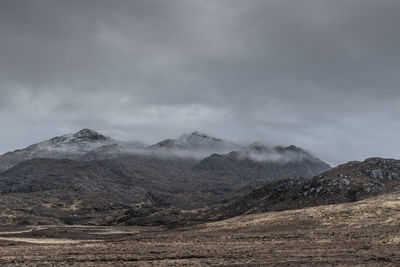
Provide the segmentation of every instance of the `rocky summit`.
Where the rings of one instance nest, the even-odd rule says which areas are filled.
[[[48,140],[29,146],[26,148],[16,150],[0,156],[0,172],[12,167],[23,161],[36,158],[64,158],[75,159],[91,151],[100,147],[114,142],[114,140],[95,131],[87,129],[84,129],[74,134],[67,134],[60,136],[54,137]]]

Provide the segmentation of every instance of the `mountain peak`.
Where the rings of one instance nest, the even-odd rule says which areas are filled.
[[[216,138],[202,132],[196,131],[188,134],[182,134],[179,138],[175,139],[167,139],[160,142],[154,145],[150,146],[151,149],[160,149],[158,148],[167,149],[190,150],[215,150],[215,152],[222,150],[226,151],[228,147],[234,146],[231,143],[223,141],[222,139]]]
[[[200,140],[204,139],[203,140],[217,141],[218,142],[222,141],[221,139],[213,137],[209,135],[202,132],[196,131],[195,131],[190,134],[184,134],[178,139],[184,141],[189,141],[190,144],[190,141]]]
[[[275,145],[274,150],[280,153],[290,153],[306,155],[311,156],[311,154],[303,149],[299,147],[292,145],[288,146],[276,146]]]
[[[263,144],[258,142],[256,142],[251,144],[247,147],[252,151],[259,152],[264,152],[268,151],[268,153],[271,149]]]
[[[54,137],[49,140],[39,143],[39,145],[46,146],[48,145],[53,146],[59,146],[75,144],[80,143],[94,143],[106,141],[111,139],[93,130],[92,130],[85,128],[73,134],[67,134],[60,136]]]
[[[102,141],[108,139],[108,138],[101,134],[95,131],[90,129],[85,128],[81,130],[74,134],[73,133],[73,138],[76,139],[80,140],[93,141]]]
[[[190,136],[196,136],[200,137],[214,139],[218,139],[216,138],[215,138],[203,132],[197,131],[195,131],[191,133]]]

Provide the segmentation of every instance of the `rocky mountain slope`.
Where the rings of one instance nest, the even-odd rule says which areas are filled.
[[[400,160],[377,158],[371,158],[361,162],[351,162],[339,166],[331,170],[309,179],[301,178],[293,178],[279,181],[268,184],[228,204],[213,210],[208,211],[208,218],[220,219],[233,217],[238,215],[271,211],[275,211],[330,204],[334,204],[358,201],[370,197],[400,190]]]
[[[51,217],[58,220],[67,219],[76,223],[94,223],[103,222],[107,216],[111,216],[115,210],[134,209],[140,216],[171,206],[181,209],[188,208],[193,208],[220,202],[222,197],[230,199],[250,190],[244,182],[230,180],[228,176],[217,180],[209,176],[193,175],[191,168],[194,163],[190,160],[172,161],[165,159],[133,156],[111,160],[80,161],[65,159],[48,159],[42,158],[25,161],[0,174],[0,207],[42,217]]]
[[[111,144],[115,140],[88,129],[84,129],[74,134],[68,134],[52,138],[48,140],[30,146],[26,148],[13,151],[0,156],[0,172],[12,167],[21,162],[30,159],[43,157],[52,158],[67,158],[74,159],[100,147]]]
[[[395,192],[400,192],[400,160],[376,158],[371,158],[361,162],[350,162],[339,166],[312,178],[291,178],[271,182],[243,196],[224,204],[215,205],[211,207],[189,211],[173,210],[164,210],[142,217],[133,217],[127,211],[115,219],[112,223],[116,224],[141,225],[151,225],[156,221],[172,226],[179,226],[196,223],[221,220],[247,214],[297,209],[308,207],[353,202],[379,195]]]
[[[64,220],[75,223],[86,223],[105,224],[107,216],[113,216],[114,212],[119,211],[130,210],[136,216],[144,216],[167,208],[186,209],[198,208],[228,201],[254,189],[261,184],[253,180],[246,181],[227,176],[216,177],[206,173],[197,173],[192,171],[192,166],[197,162],[189,159],[177,161],[147,156],[130,156],[108,159],[88,161],[80,161],[65,159],[48,159],[44,158],[34,159],[22,162],[0,174],[0,207],[12,211],[17,211],[39,217],[50,217],[56,220]]]

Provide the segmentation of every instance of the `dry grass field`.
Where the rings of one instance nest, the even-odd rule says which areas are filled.
[[[229,266],[302,265],[306,266],[319,265],[345,265],[400,266],[400,194],[389,194],[353,203],[308,208],[296,210],[242,216],[222,221],[175,229],[167,229],[151,227],[109,227],[87,226],[0,226],[0,266],[75,266],[187,266],[222,265]]]

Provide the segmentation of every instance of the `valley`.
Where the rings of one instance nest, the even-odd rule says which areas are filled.
[[[280,266],[294,266],[305,265],[309,266],[332,265],[350,266],[361,265],[397,266],[400,260],[400,195],[396,193],[383,195],[352,203],[322,206],[294,210],[247,215],[212,223],[173,229],[166,229],[162,227],[78,226],[53,225],[36,227],[28,226],[0,226],[0,265],[5,266],[29,266],[33,265],[48,266],[60,265],[99,266],[111,266],[120,265],[125,266],[204,266],[211,265],[230,266],[234,265],[259,266],[271,265]]]

